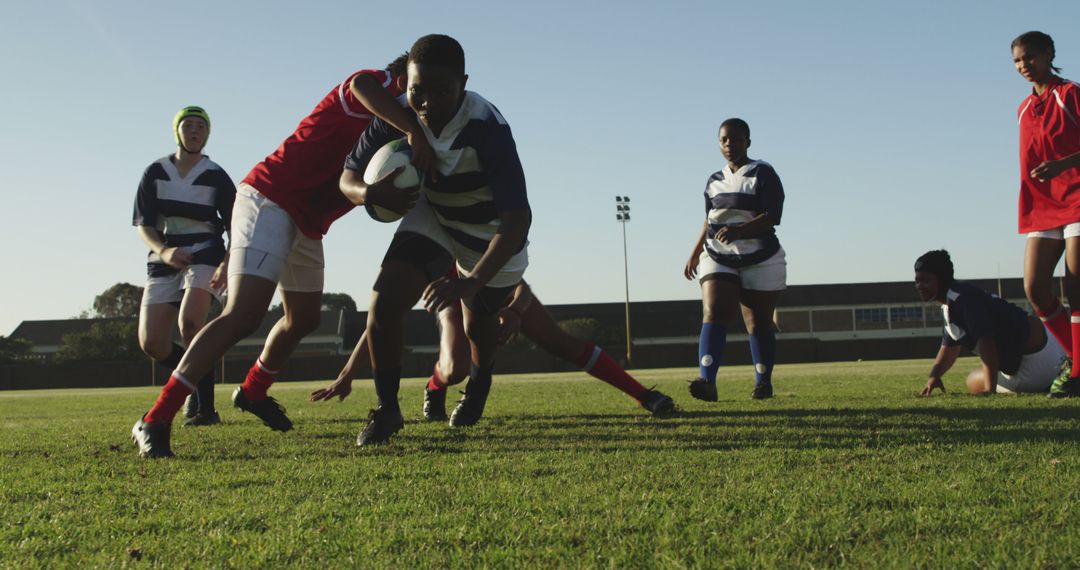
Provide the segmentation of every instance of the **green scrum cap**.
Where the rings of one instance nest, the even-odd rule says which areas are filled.
[[[196,106],[187,106],[178,111],[174,117],[173,122],[173,133],[177,145],[182,146],[179,134],[180,123],[186,118],[193,117],[197,117],[202,119],[206,122],[207,128],[207,140],[209,135],[211,123],[210,119],[207,113],[203,108]]]

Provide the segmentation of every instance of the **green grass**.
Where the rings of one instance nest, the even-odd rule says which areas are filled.
[[[632,400],[580,373],[497,377],[485,420],[462,431],[420,422],[421,381],[405,381],[401,393],[408,424],[387,448],[357,449],[354,438],[375,396],[370,382],[360,382],[346,402],[307,403],[307,392],[325,383],[280,384],[272,391],[288,408],[298,430],[277,434],[227,405],[231,386],[217,388],[225,426],[174,431],[175,460],[137,459],[128,430],[157,395],[153,388],[0,392],[0,566],[5,567],[461,567],[939,567],[1076,567],[1080,562],[1080,453],[1080,402],[1033,396],[960,397],[970,359],[945,381],[951,394],[922,400],[914,395],[924,382],[929,361],[783,365],[776,370],[777,398],[762,402],[748,400],[753,378],[748,366],[724,369],[719,382],[721,402],[712,405],[690,399],[684,387],[693,370],[640,370],[638,379],[675,397],[684,413],[662,421],[647,416]]]

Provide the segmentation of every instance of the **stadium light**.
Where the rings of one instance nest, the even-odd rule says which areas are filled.
[[[626,342],[626,361],[628,367],[632,362],[632,340],[630,324],[629,290],[628,281],[628,262],[626,232],[626,225],[630,220],[630,198],[627,196],[617,196],[615,197],[616,205],[616,216],[617,220],[622,226],[624,253],[624,274],[625,296]]]

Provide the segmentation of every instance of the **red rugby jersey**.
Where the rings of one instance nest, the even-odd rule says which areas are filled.
[[[1032,94],[1022,102],[1018,110],[1020,174],[1021,185],[1019,199],[1019,231],[1023,233],[1051,229],[1080,221],[1080,169],[1070,168],[1047,182],[1030,177],[1029,172],[1044,161],[1059,159],[1080,152],[1080,85],[1055,77],[1042,95]]]
[[[379,80],[392,96],[397,97],[402,93],[392,80],[390,72],[383,70],[362,70],[351,75],[328,93],[309,115],[302,120],[296,129],[275,151],[254,167],[243,181],[281,206],[291,217],[301,232],[314,239],[321,239],[327,232],[332,222],[355,207],[339,190],[339,181],[345,159],[375,116],[359,102],[351,91],[350,83],[357,74],[368,74]]]

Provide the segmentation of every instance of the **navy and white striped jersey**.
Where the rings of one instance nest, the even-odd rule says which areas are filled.
[[[711,258],[718,263],[735,268],[750,266],[764,261],[776,254],[780,246],[774,230],[770,229],[768,235],[740,240],[727,244],[713,238],[724,226],[744,224],[764,212],[774,227],[780,224],[784,199],[784,191],[779,178],[772,166],[765,161],[753,160],[733,173],[727,168],[715,173],[708,179],[704,194],[708,225],[705,247]]]
[[[205,156],[182,178],[173,161],[173,154],[153,162],[144,172],[136,196],[132,225],[153,227],[159,230],[167,247],[187,247],[193,255],[195,264],[218,265],[224,259],[225,250],[222,233],[229,228],[236,189],[231,179],[221,167]],[[177,270],[163,262],[159,255],[149,252],[147,263],[149,277],[160,277],[174,274]]]
[[[472,92],[467,92],[461,107],[437,138],[423,125],[424,132],[437,157],[438,181],[424,183],[424,192],[440,224],[456,247],[481,254],[486,251],[500,224],[499,214],[510,210],[529,209],[524,174],[509,125],[494,105]],[[360,138],[346,161],[345,168],[363,173],[372,156],[385,144],[403,135],[382,119],[376,119]],[[527,240],[523,240],[518,252],[525,247]]]
[[[942,306],[944,325],[942,344],[946,346],[961,346],[975,353],[979,339],[990,336],[995,340],[999,362],[999,369],[1006,374],[1014,374],[1018,371],[1023,355],[1023,351],[1030,335],[1027,313],[1020,308],[975,286],[961,282],[953,282],[946,294],[946,303]]]

